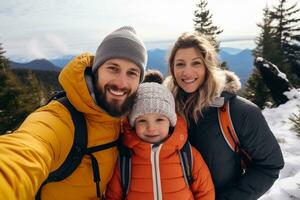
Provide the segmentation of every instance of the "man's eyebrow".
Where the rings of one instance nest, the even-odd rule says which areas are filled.
[[[109,61],[109,62],[106,63],[109,65],[119,66],[117,63]]]
[[[139,72],[140,74],[141,70],[140,68],[133,67],[129,69],[132,71]]]

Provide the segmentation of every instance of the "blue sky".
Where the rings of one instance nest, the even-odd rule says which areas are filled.
[[[125,25],[130,25],[134,26],[140,36],[145,42],[148,49],[157,48],[169,48],[170,45],[183,31],[193,31],[193,13],[196,8],[196,0],[153,0],[149,1],[135,0],[90,0],[86,1],[80,0],[75,1],[67,0],[40,0],[36,1],[32,0],[4,0],[0,2],[0,41],[7,52],[6,55],[10,58],[30,60],[37,58],[51,58],[71,54],[76,54],[87,51],[94,52],[104,36],[119,27]],[[220,36],[221,46],[241,47],[239,48],[253,47],[253,42],[248,40],[258,35],[259,30],[256,24],[262,20],[262,11],[266,4],[270,6],[277,5],[278,0],[229,0],[225,1],[215,0],[208,0],[208,7],[213,15],[213,20],[214,24],[219,26],[225,30]],[[233,42],[231,41],[241,38],[245,41]],[[300,0],[292,0],[293,3],[297,2],[300,7]]]

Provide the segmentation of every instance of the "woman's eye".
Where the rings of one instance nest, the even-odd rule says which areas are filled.
[[[177,63],[176,62],[175,67],[183,67],[184,65],[184,63]]]
[[[192,65],[202,65],[202,62],[198,61],[196,61],[192,63],[194,64]]]

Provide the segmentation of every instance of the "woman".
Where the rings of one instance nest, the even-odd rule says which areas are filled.
[[[244,200],[257,199],[269,189],[277,178],[280,170],[284,164],[282,154],[279,146],[273,134],[269,128],[259,108],[255,105],[247,100],[236,95],[236,93],[240,88],[240,83],[237,77],[232,73],[227,71],[223,71],[218,68],[217,54],[216,50],[209,40],[202,36],[189,33],[183,33],[177,40],[171,52],[169,59],[169,68],[171,76],[167,78],[165,82],[167,86],[172,92],[176,101],[176,110],[185,118],[189,125],[189,139],[191,144],[199,150],[207,164],[211,172],[216,191],[216,199]],[[240,145],[252,158],[252,162],[247,167],[246,173],[242,174],[241,171],[240,156],[229,148],[223,136],[219,124],[217,111],[225,102],[229,102],[231,118],[239,139]]]

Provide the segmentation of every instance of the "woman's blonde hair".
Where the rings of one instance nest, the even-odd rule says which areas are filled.
[[[166,79],[166,84],[173,94],[175,99],[176,107],[176,111],[181,114],[185,118],[187,122],[191,119],[197,123],[199,114],[202,114],[202,109],[212,103],[215,97],[219,96],[224,87],[225,77],[218,66],[219,66],[216,49],[210,40],[203,35],[199,35],[191,33],[183,33],[177,40],[174,45],[171,51],[169,58],[169,71],[171,75],[167,81]],[[206,68],[206,72],[205,79],[203,83],[195,92],[188,94],[184,92],[184,90],[179,87],[175,79],[174,72],[174,59],[176,54],[179,49],[186,48],[192,48],[190,47],[198,49],[201,54],[204,63]]]

